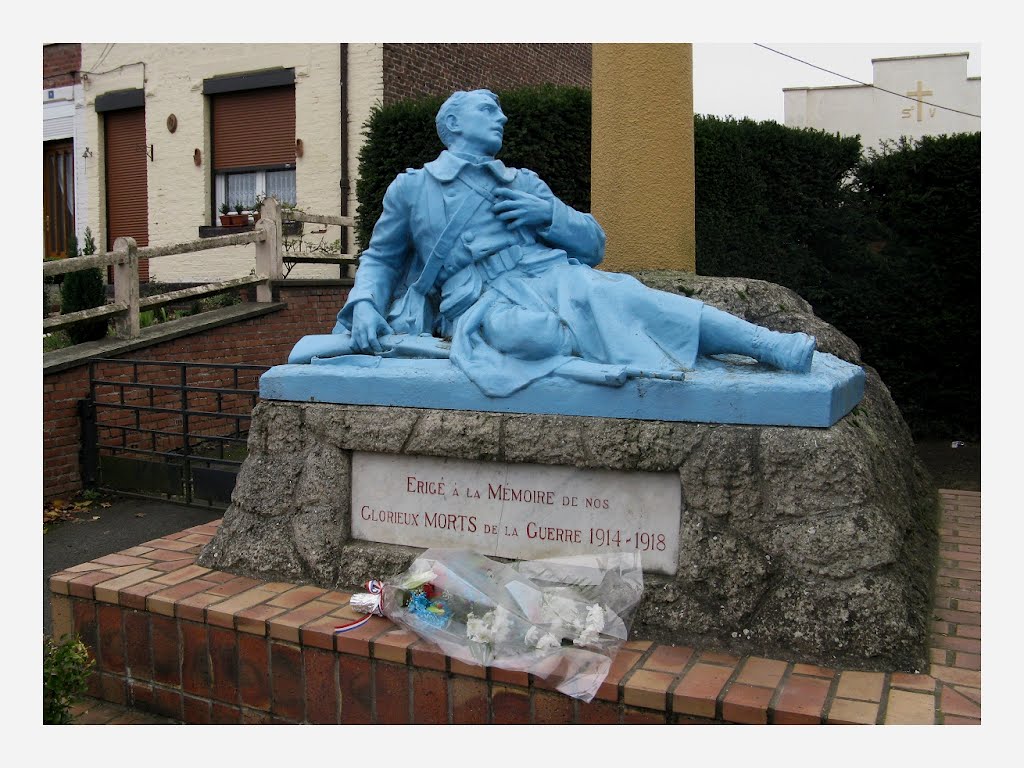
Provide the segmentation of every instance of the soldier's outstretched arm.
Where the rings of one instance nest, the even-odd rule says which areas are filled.
[[[360,301],[354,306],[351,329],[353,346],[356,351],[376,354],[380,354],[384,350],[379,337],[394,332],[391,327],[370,301]]]
[[[353,313],[358,303],[369,302],[381,318],[386,316],[395,287],[409,260],[414,257],[411,232],[411,208],[412,194],[410,174],[401,174],[389,186],[383,201],[383,211],[374,228],[369,245],[362,253],[354,284],[346,303],[339,313],[335,332],[353,331]]]

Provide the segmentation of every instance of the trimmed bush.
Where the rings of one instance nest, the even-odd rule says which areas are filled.
[[[775,123],[695,116],[695,136],[697,272],[713,276],[747,276],[787,285],[815,285],[827,280],[829,268],[842,261],[846,250],[854,246],[847,234],[853,224],[844,208],[850,199],[850,189],[842,183],[855,172],[861,152],[858,138],[842,138],[817,131],[797,131]]]
[[[103,273],[98,267],[69,273],[65,275],[61,288],[61,312],[68,313],[103,306],[106,302],[106,288]],[[107,332],[108,318],[100,318],[76,323],[66,329],[73,345],[104,338]],[[69,237],[68,256],[72,257],[82,255],[90,255],[96,252],[96,246],[91,231],[88,227],[85,233],[85,244],[80,254],[73,236]]]
[[[813,304],[816,314],[851,337],[860,346],[863,360],[878,370],[916,437],[973,438],[980,435],[980,133],[899,141],[861,157],[859,139],[789,128],[773,123],[697,116],[695,125],[697,270],[701,274],[760,278],[790,287]]]
[[[888,142],[881,152],[870,151],[858,170],[861,203],[886,231],[878,247],[884,270],[876,303],[863,306],[864,313],[872,315],[876,331],[859,339],[866,360],[874,360],[893,396],[915,433],[935,437],[972,439],[980,436],[981,340],[981,134],[975,133]]]

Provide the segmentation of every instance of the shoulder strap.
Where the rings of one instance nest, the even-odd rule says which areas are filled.
[[[472,217],[488,197],[493,201],[494,197],[477,186],[468,184],[472,191],[465,199],[448,222],[435,243],[417,280],[409,289],[425,295],[433,286],[442,266],[455,240],[464,229]]]
[[[493,193],[493,189],[479,184],[469,178],[467,172],[457,176],[457,180],[461,182],[475,193],[486,199],[493,204],[497,199]]]

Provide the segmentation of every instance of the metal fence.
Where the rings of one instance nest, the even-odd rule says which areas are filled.
[[[258,398],[258,379],[268,366],[95,358],[89,361],[89,395],[80,402],[83,480],[88,485],[119,493],[214,507],[228,506],[237,474],[245,455],[251,412]]]

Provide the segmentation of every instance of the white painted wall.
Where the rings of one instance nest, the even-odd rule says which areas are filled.
[[[64,86],[59,88],[43,89],[43,140],[47,141],[60,139],[73,138],[73,133],[75,86]]]
[[[896,140],[901,136],[919,138],[923,136],[981,131],[981,118],[913,102],[893,94],[917,93],[919,81],[922,91],[932,91],[921,96],[920,100],[980,116],[980,78],[967,78],[967,53],[940,54],[942,55],[873,59],[873,88],[859,85],[816,88],[784,88],[785,122],[786,126],[814,128],[844,135],[860,135],[863,148],[877,148],[882,140]]]
[[[145,93],[147,144],[153,144],[154,159],[148,163],[149,244],[162,245],[197,239],[199,226],[212,224],[209,116],[208,101],[201,90],[205,78],[279,67],[296,68],[296,137],[303,140],[304,154],[296,162],[296,188],[299,207],[311,213],[339,214],[341,210],[341,45],[335,44],[117,44],[103,57],[97,72],[83,76],[84,112],[81,155],[87,145],[94,157],[84,162],[83,177],[88,196],[80,218],[91,227],[101,248],[105,234],[104,185],[102,162],[102,116],[95,112],[95,97],[114,90],[143,87]],[[349,45],[349,88],[348,161],[351,192],[349,212],[355,211],[354,191],[362,126],[374,101],[383,98],[382,45]],[[167,282],[203,282],[247,275],[254,266],[253,246],[249,245],[156,259],[150,262],[151,279]],[[338,277],[337,266],[301,265],[294,268],[291,277]],[[99,61],[106,44],[82,44],[82,63]],[[329,242],[339,237],[340,230],[332,226],[321,236]],[[171,113],[177,117],[177,132],[170,133],[165,122]],[[192,157],[196,148],[202,151],[202,164],[197,168]]]
[[[872,88],[854,85],[809,89],[787,89],[784,93],[786,125],[791,127],[812,128],[845,135],[863,133],[867,117],[873,108]]]
[[[349,43],[348,48],[348,78],[349,82],[348,105],[348,120],[346,131],[348,138],[348,162],[350,185],[348,210],[350,215],[355,215],[357,209],[356,190],[356,181],[358,177],[358,153],[364,142],[362,132],[374,106],[383,104],[384,89],[383,78],[383,43]],[[348,253],[356,253],[358,244],[353,242]]]

